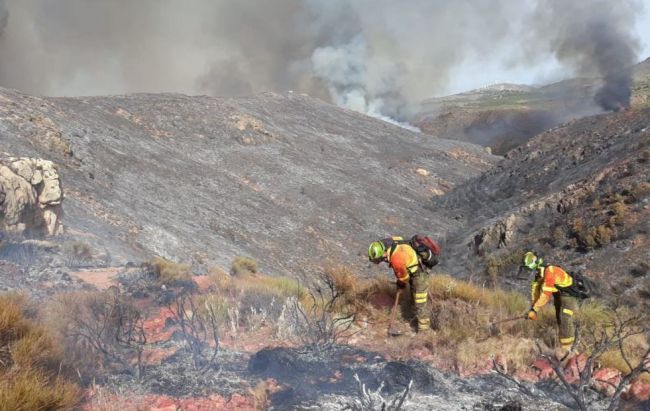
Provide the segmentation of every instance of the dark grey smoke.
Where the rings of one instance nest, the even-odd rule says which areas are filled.
[[[637,62],[640,48],[639,41],[634,32],[635,17],[642,9],[642,4],[636,0],[585,0],[577,1],[555,0],[540,0],[530,22],[530,30],[529,44],[534,52],[544,55],[546,50],[552,52],[561,63],[571,66],[579,76],[597,76],[603,79],[604,83],[595,96],[595,102],[604,109],[616,111],[623,107],[629,106],[633,81],[631,66]]]
[[[469,58],[488,59],[508,48],[534,48],[538,59],[546,59],[550,53],[582,75],[589,71],[608,80],[598,98],[605,107],[629,100],[624,91],[629,77],[619,74],[636,58],[637,42],[631,31],[637,10],[635,1],[491,0],[450,1],[446,0],[234,0],[0,0],[0,61],[0,85],[36,94],[55,95],[77,95],[175,91],[191,94],[237,95],[268,91],[294,90],[331,100],[339,105],[380,117],[387,116],[406,121],[418,110],[420,101],[444,90],[456,67]],[[519,22],[531,22],[523,28],[532,35],[527,44],[520,44]],[[530,63],[527,58],[514,64]]]
[[[8,11],[5,4],[4,0],[0,0],[0,37],[4,31],[8,18]]]

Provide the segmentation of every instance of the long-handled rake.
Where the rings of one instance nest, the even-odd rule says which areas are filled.
[[[491,335],[496,336],[500,335],[500,330],[497,326],[504,323],[520,320],[524,320],[528,317],[525,315],[518,315],[516,316],[497,321],[491,322],[488,326]]]
[[[401,335],[403,333],[402,332],[394,328],[394,323],[398,305],[402,289],[398,289],[396,293],[396,295],[393,307],[391,311],[389,324],[388,329],[388,335],[392,337]]]

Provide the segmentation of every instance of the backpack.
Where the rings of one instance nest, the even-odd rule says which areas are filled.
[[[570,276],[572,277],[573,281],[572,285],[568,287],[557,287],[561,292],[579,299],[585,299],[589,298],[593,295],[594,289],[594,283],[583,274],[579,273],[569,272]]]
[[[393,240],[394,244],[408,244],[415,250],[418,256],[418,259],[422,267],[431,268],[438,264],[439,260],[438,260],[441,250],[439,245],[429,236],[419,234],[415,234],[409,241],[401,240]]]

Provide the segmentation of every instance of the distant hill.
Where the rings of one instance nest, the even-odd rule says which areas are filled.
[[[595,94],[601,84],[599,79],[579,78],[566,80],[541,87],[507,84],[498,84],[454,95],[427,100],[423,102],[422,110],[413,122],[424,132],[438,137],[456,139],[491,147],[494,154],[503,154],[543,131],[569,120],[602,112],[592,102]],[[638,108],[650,106],[650,58],[634,66],[633,71],[634,80],[632,106]]]

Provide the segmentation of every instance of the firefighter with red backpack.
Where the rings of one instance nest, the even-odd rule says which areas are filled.
[[[430,330],[430,317],[427,311],[428,288],[430,280],[430,276],[427,269],[437,265],[440,248],[429,236],[415,235],[408,242],[401,237],[395,236],[372,242],[369,247],[368,253],[369,260],[377,264],[381,262],[387,262],[393,270],[396,277],[396,285],[401,289],[405,288],[407,283],[409,283],[417,317],[417,328],[418,332]]]

